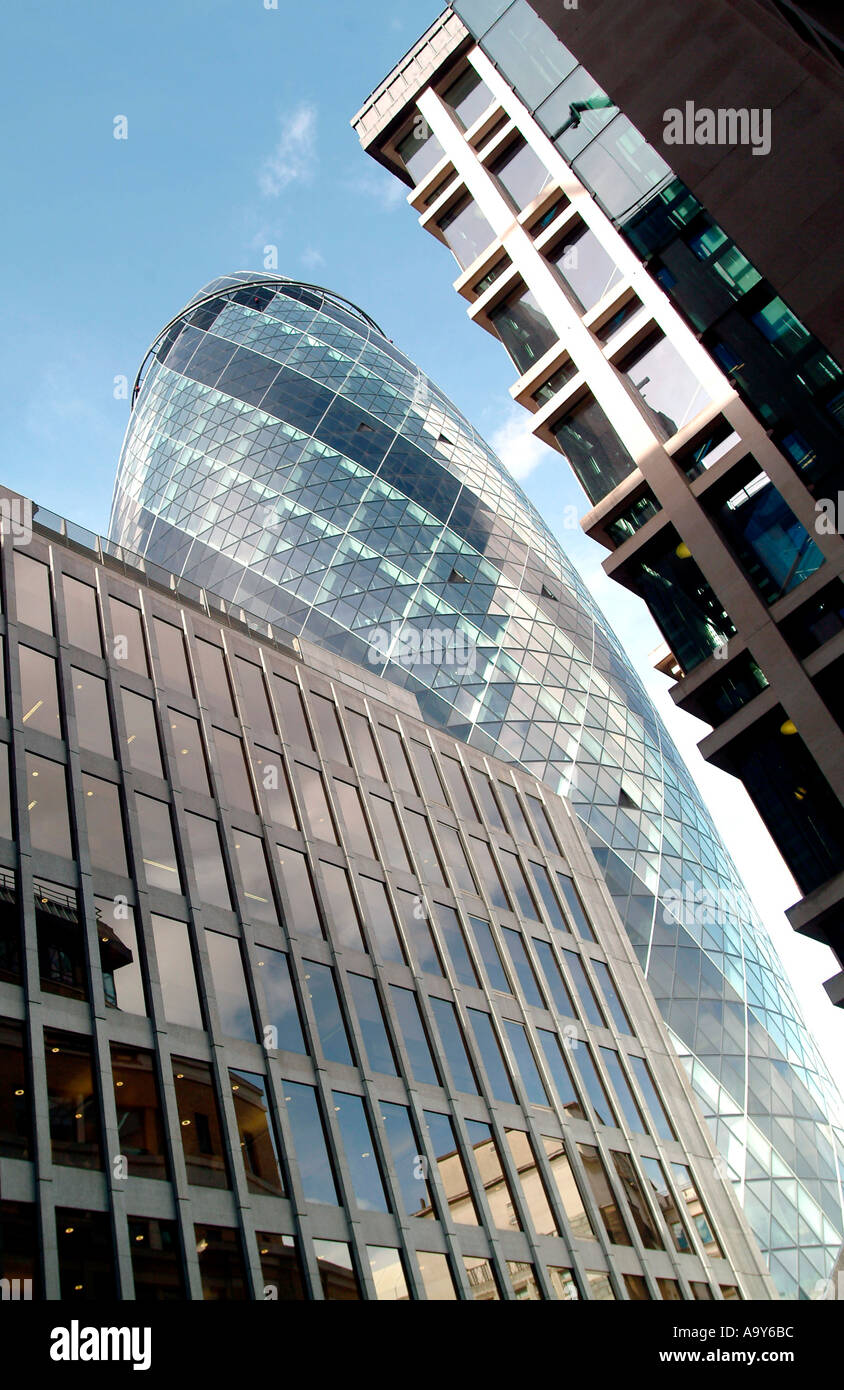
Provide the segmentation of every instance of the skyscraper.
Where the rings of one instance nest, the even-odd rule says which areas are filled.
[[[780,964],[694,785],[620,645],[551,533],[504,468],[458,411],[361,311],[317,287],[243,273],[214,281],[162,330],[141,368],[117,481],[110,532],[113,541],[187,582],[211,588],[229,602],[411,692],[423,719],[480,752],[515,763],[570,800],[577,812],[759,1241],[784,1292],[809,1291],[830,1272],[842,1232],[837,1098],[792,1000]]]
[[[4,684],[0,690],[0,1271],[3,1299],[132,1300],[705,1299],[768,1297],[771,1284],[572,810],[533,777],[425,725],[412,694],[267,623],[46,511],[4,496],[23,524],[2,534]]]
[[[812,246],[827,239],[832,206],[812,187],[812,217],[784,177],[807,138],[776,154],[779,198],[791,203],[786,226],[809,222],[799,257],[778,217],[756,234],[765,265],[780,269],[786,290],[771,282],[670,165],[673,150],[742,227],[759,218],[765,192],[727,194],[737,178],[728,146],[747,145],[749,165],[765,169],[781,113],[753,106],[754,92],[773,89],[770,78],[751,85],[739,110],[671,108],[659,145],[651,144],[525,0],[457,0],[372,95],[354,122],[365,148],[414,189],[410,197],[422,226],[450,247],[462,271],[456,283],[473,320],[502,342],[519,372],[512,394],[534,416],[533,433],[565,456],[589,501],[583,529],[612,553],[604,569],[645,601],[666,640],[660,667],[677,682],[672,693],[677,704],[716,727],[700,748],[707,759],[741,778],[804,896],[788,913],[794,927],[825,942],[844,960],[844,721],[841,707],[844,550],[843,367],[786,302],[791,286],[825,325],[836,291],[809,262]],[[559,6],[555,23],[600,53],[607,39],[595,10],[583,18]],[[830,66],[827,83],[790,93],[785,108],[841,91],[840,74]],[[844,970],[826,985],[833,1002],[844,1003]],[[817,54],[807,53],[806,73],[827,72]],[[723,152],[716,179],[708,179],[715,145]],[[733,27],[742,25],[741,7],[728,6]]]

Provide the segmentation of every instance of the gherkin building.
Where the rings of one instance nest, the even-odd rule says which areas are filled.
[[[491,755],[515,761],[569,799],[577,812],[777,1285],[785,1297],[812,1297],[832,1271],[842,1243],[842,1105],[793,999],[779,959],[691,777],[614,632],[542,518],[489,447],[449,400],[360,309],[326,290],[273,276],[239,273],[213,281],[161,332],[141,367],[117,478],[110,527],[111,540],[246,611],[414,691],[424,719]]]

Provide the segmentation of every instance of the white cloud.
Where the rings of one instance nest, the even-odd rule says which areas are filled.
[[[489,442],[514,478],[522,482],[548,457],[548,447],[531,433],[532,416],[521,407],[513,406],[510,416],[492,432]]]
[[[345,185],[355,194],[373,202],[383,211],[393,211],[405,203],[408,191],[403,183],[385,170],[374,166],[364,170]]]
[[[282,119],[280,133],[275,149],[264,162],[259,172],[258,180],[261,193],[266,197],[277,197],[289,185],[296,182],[307,182],[312,178],[317,158],[316,140],[317,128],[317,109],[313,104],[303,103]]]

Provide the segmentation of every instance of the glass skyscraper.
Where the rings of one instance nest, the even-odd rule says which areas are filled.
[[[325,291],[269,276],[241,274],[215,280],[161,333],[142,367],[118,475],[110,529],[111,540],[188,582],[213,590],[256,622],[270,622],[411,691],[425,720],[484,753],[514,762],[569,800],[577,812],[780,1291],[807,1294],[832,1270],[842,1239],[840,1103],[790,994],[779,960],[690,776],[617,639],[549,529],[484,441],[429,379],[359,310]]]

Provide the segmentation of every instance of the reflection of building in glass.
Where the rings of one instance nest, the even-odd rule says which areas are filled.
[[[569,798],[588,831],[591,846],[684,1061],[698,1097],[766,1252],[805,1247],[807,1279],[837,1254],[843,1227],[831,1118],[838,1102],[791,998],[779,961],[684,765],[612,631],[551,533],[496,457],[436,387],[358,311],[321,289],[243,274],[215,281],[163,332],[143,366],[117,480],[111,538],[190,583],[208,586],[257,623],[270,621],[321,646],[327,662],[339,655],[413,693],[424,718],[479,751],[511,760]],[[448,762],[443,771],[465,817],[478,796],[492,820],[512,812],[476,785],[461,789]],[[484,946],[491,976],[502,968],[487,940]],[[714,921],[702,922],[695,909],[716,903]],[[205,680],[219,681],[200,645]],[[566,274],[588,261],[561,255]],[[401,750],[390,739],[389,759],[401,770]],[[519,961],[524,987],[530,991],[530,962]],[[492,864],[481,875],[493,886],[499,870]],[[335,761],[340,749],[336,732],[328,731]],[[607,448],[616,460],[622,454],[608,434]],[[771,1226],[773,1191],[781,1214]],[[605,1105],[588,1074],[595,1105]],[[187,748],[196,734],[181,723]],[[553,896],[556,880],[536,887]],[[194,843],[209,830],[193,824]],[[598,266],[596,284],[613,273]]]
[[[264,622],[259,633],[220,599],[38,509],[26,548],[1,544],[2,644],[10,700],[0,706],[0,833],[3,974],[0,980],[0,1279],[32,1280],[34,1296],[67,1299],[344,1300],[670,1298],[770,1297],[774,1290],[692,1096],[571,806],[514,762],[494,758],[423,720],[415,694]],[[682,1244],[668,1219],[692,1184],[704,1195],[711,1239],[681,1216]],[[24,700],[18,656],[24,637],[48,659]],[[60,717],[47,733],[18,717],[53,692]],[[32,1201],[34,1165],[52,1176]],[[652,1164],[665,1178],[665,1193],[652,1187]]]

